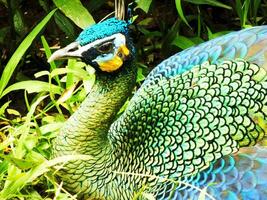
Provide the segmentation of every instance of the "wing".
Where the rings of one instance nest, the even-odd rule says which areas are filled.
[[[206,192],[215,199],[220,200],[235,200],[239,199],[248,200],[256,200],[265,199],[267,195],[267,175],[266,171],[267,165],[267,147],[256,146],[258,147],[247,147],[237,154],[226,156],[211,164],[211,166],[206,170],[194,176],[185,177],[181,182],[187,183],[186,185],[181,183],[177,186],[172,184],[166,184],[164,190],[158,194],[157,199],[190,199],[195,200],[199,199],[200,193],[197,189],[207,189]],[[207,195],[205,199],[211,199]]]
[[[109,138],[114,150],[116,160],[119,164],[121,171],[149,174],[171,178],[178,178],[182,176],[194,174],[208,167],[210,163],[224,156],[237,151],[240,146],[253,145],[266,134],[267,108],[267,79],[266,71],[257,65],[244,61],[226,61],[220,64],[211,64],[207,62],[184,73],[170,78],[164,77],[157,83],[144,87],[134,96],[126,110],[118,120],[112,124],[109,134]]]
[[[260,26],[258,27],[254,27],[249,29],[245,29],[237,32],[233,32],[224,36],[217,38],[188,49],[176,54],[165,60],[155,68],[151,72],[148,76],[143,84],[143,88],[148,85],[153,84],[158,81],[164,77],[172,77],[191,69],[192,67],[203,63],[204,62],[208,61],[212,64],[217,64],[223,61],[228,60],[233,60],[237,58],[243,59],[249,62],[254,63],[267,69],[267,26]]]
[[[152,71],[144,83],[131,100],[125,112],[112,124],[108,136],[112,147],[117,170],[127,172],[143,174],[152,174],[157,176],[177,179],[181,177],[192,175],[207,168],[216,160],[237,151],[242,146],[253,145],[266,134],[267,108],[266,57],[267,53],[267,26],[263,26],[229,34],[177,54],[164,61]],[[140,179],[145,183],[151,180],[144,178]],[[239,56],[242,60],[238,60]]]

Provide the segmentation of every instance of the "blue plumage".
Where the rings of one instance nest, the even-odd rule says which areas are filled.
[[[119,20],[115,18],[111,18],[107,20],[102,22],[103,23],[96,24],[93,26],[91,26],[82,31],[79,36],[76,40],[82,46],[83,46],[94,41],[98,39],[104,38],[108,36],[112,35],[116,33],[122,33],[126,35],[128,34],[128,27],[129,23],[125,21]]]
[[[176,186],[172,185],[168,185],[158,194],[157,199],[165,199],[163,200],[172,199],[185,199],[198,200],[200,193],[195,187],[202,189],[207,188],[206,193],[217,200],[235,200],[239,199],[246,200],[263,200],[267,195],[267,180],[266,176],[267,158],[267,149],[263,147],[250,147],[245,149],[246,153],[240,153],[236,155],[229,155],[215,162],[206,170],[193,176],[184,177],[181,182],[192,185],[192,187],[181,183],[173,193],[173,191]],[[205,199],[211,199],[208,195]]]
[[[159,77],[172,77],[183,73],[189,70],[193,67],[201,64],[206,61],[210,61],[211,64],[217,64],[222,62],[226,60],[241,59],[245,59],[250,62],[255,63],[259,65],[263,65],[266,60],[265,55],[264,55],[267,49],[267,45],[266,42],[260,46],[260,42],[267,39],[267,26],[259,26],[248,29],[245,29],[237,32],[233,32],[224,36],[220,37],[190,48],[176,54],[165,60],[152,70],[148,77],[146,79],[143,85],[152,84],[162,78]]]

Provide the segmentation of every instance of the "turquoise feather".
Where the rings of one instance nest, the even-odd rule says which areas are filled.
[[[183,178],[179,181],[190,184],[189,186],[185,186],[182,182],[178,187],[171,184],[165,186],[157,195],[157,199],[187,199],[198,200],[200,196],[200,192],[191,186],[201,189],[207,188],[206,193],[217,200],[236,200],[240,199],[247,200],[256,200],[265,199],[267,195],[267,176],[266,172],[267,162],[267,149],[263,147],[250,147],[245,149],[247,153],[239,153],[236,155],[228,155],[211,164],[209,168],[193,176]],[[210,199],[207,195],[205,199]]]
[[[108,36],[112,35],[116,33],[122,33],[126,35],[128,35],[128,27],[129,23],[126,22],[121,20],[117,20],[116,18],[111,18],[99,24],[97,24],[91,27],[89,27],[82,31],[76,40],[82,46],[83,46],[96,40]]]
[[[181,74],[195,66],[203,63],[209,60],[213,64],[217,64],[223,61],[227,60],[240,59],[244,59],[250,62],[255,63],[261,66],[265,63],[266,66],[266,56],[267,46],[266,42],[267,34],[267,26],[253,27],[255,28],[245,29],[237,32],[233,32],[224,36],[214,39],[194,47],[192,47],[174,55],[169,58],[165,60],[151,71],[143,84],[143,87],[148,84],[152,84],[162,77],[172,77]],[[261,42],[263,42],[261,48],[253,50],[253,46],[254,47]],[[250,55],[248,55],[248,51],[252,51]]]

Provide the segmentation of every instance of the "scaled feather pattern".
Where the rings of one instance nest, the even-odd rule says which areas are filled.
[[[144,190],[144,194],[150,194],[159,199],[198,199],[204,189],[208,194],[207,198],[224,199],[265,199],[267,188],[267,152],[266,148],[258,143],[267,137],[267,26],[259,26],[231,33],[217,38],[178,53],[165,60],[152,70],[142,85],[131,99],[125,111],[119,118],[115,119],[116,114],[125,102],[135,84],[136,68],[134,61],[127,60],[118,72],[108,74],[96,69],[96,83],[87,98],[66,123],[53,143],[54,156],[66,155],[75,153],[91,155],[92,159],[87,161],[70,161],[59,171],[59,175],[67,188],[71,191],[80,194],[79,198],[104,199],[131,199]],[[84,30],[76,40],[82,46],[105,38],[117,33],[125,34],[126,45],[134,57],[132,44],[129,40],[128,27],[130,23],[112,18]],[[90,55],[90,50],[81,55]],[[139,199],[145,199],[143,195],[139,195]]]

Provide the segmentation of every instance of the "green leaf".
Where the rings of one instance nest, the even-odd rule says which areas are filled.
[[[242,5],[241,0],[235,0],[235,6],[236,4],[235,8],[236,6],[236,11],[240,19],[242,18],[242,13],[243,13],[242,9]]]
[[[53,78],[55,76],[64,74],[73,73],[73,75],[77,76],[78,78],[83,79],[89,76],[86,72],[85,70],[76,68],[74,69],[62,68],[58,68],[54,70],[53,70],[50,75]],[[71,86],[70,84],[69,86]]]
[[[0,163],[0,174],[1,176],[6,173],[6,172],[8,168],[8,162],[7,161],[3,161],[1,162]]]
[[[136,0],[137,6],[137,8],[139,8],[143,10],[144,12],[148,13],[148,11],[152,2],[152,0]]]
[[[227,9],[231,9],[233,8],[216,0],[185,0],[186,2],[190,2],[190,3],[199,5],[204,4],[213,6],[220,7]]]
[[[50,132],[52,132],[52,133],[57,131],[62,127],[64,123],[62,122],[54,122],[55,119],[53,117],[53,122],[50,123],[42,126],[41,125],[40,130],[42,134],[43,135],[44,135]]]
[[[72,73],[67,73],[66,87],[67,89],[74,85],[75,81],[74,83],[74,74]],[[68,62],[67,69],[70,70],[74,70],[75,68],[76,60],[74,59],[69,59]]]
[[[186,49],[190,47],[195,45],[195,43],[191,40],[190,39],[183,36],[179,36],[181,35],[177,36],[176,37],[173,41],[172,44],[182,49]]]
[[[45,50],[45,52],[47,59],[52,55],[51,51],[47,42],[44,36],[41,36],[41,40],[44,48]],[[55,63],[53,60],[50,64],[49,62],[50,65],[50,69],[51,71],[57,68]],[[55,76],[55,79],[58,85],[60,86],[61,84],[60,80],[58,76]]]
[[[94,19],[84,6],[82,4],[80,1],[81,0],[70,0],[72,1],[66,0],[53,0],[54,4],[69,18],[78,26],[83,29],[95,23]]]
[[[202,38],[198,37],[192,37],[194,38],[190,38],[190,39],[193,43],[198,44],[205,42],[204,41]]]
[[[54,92],[52,93],[60,94],[61,92],[61,88],[58,86],[45,82],[34,80],[30,80],[28,81],[24,81],[16,83],[10,86],[3,91],[2,96],[3,96],[12,91],[18,90],[22,90],[21,89],[25,90],[29,93],[40,92],[48,92],[51,90]]]
[[[186,25],[190,27],[190,26],[185,17],[183,13],[182,5],[181,4],[181,0],[175,0],[176,8],[178,12],[178,13],[182,20]]]
[[[257,14],[259,7],[261,3],[261,0],[254,0],[253,7],[253,16],[256,23]]]
[[[233,32],[231,31],[223,31],[215,33],[212,33],[210,29],[208,28],[210,27],[206,27],[208,32],[208,39],[210,40],[215,38],[218,37],[222,36],[228,33]]]
[[[250,5],[250,0],[246,0],[244,3],[243,8],[244,6],[243,13],[243,22],[242,20],[243,24],[242,22],[242,27],[246,27],[247,17],[248,19],[248,13]]]
[[[20,173],[15,180],[11,180],[8,184],[5,185],[3,189],[0,193],[0,199],[7,199],[11,198],[14,194],[18,193],[27,183],[31,183],[32,182],[37,178],[50,170],[50,168],[56,165],[67,163],[67,162],[75,160],[87,160],[92,159],[90,156],[86,155],[66,155],[64,156],[55,158],[52,160],[42,162],[42,163],[32,167],[29,171],[24,173]]]
[[[21,115],[17,110],[13,109],[7,109],[7,113],[10,115],[21,116]]]
[[[33,167],[33,163],[31,162],[26,161],[25,159],[21,159],[10,156],[0,155],[0,157],[4,158],[4,159],[10,163],[11,163],[20,169],[24,170]]]
[[[0,107],[0,116],[4,115],[5,111],[11,102],[12,101],[9,101],[7,102],[3,105]]]
[[[146,77],[143,75],[143,69],[140,67],[138,67],[137,71],[137,75],[136,82],[140,82],[144,80],[145,80]]]
[[[35,79],[36,78],[38,78],[44,76],[49,76],[50,74],[50,72],[48,71],[40,71],[34,74]]]
[[[11,77],[15,69],[22,57],[26,51],[30,46],[38,34],[44,27],[51,18],[55,12],[56,10],[57,9],[53,10],[36,26],[28,35],[22,42],[12,56],[8,62],[2,74],[0,81],[0,99],[3,95],[3,92]]]

